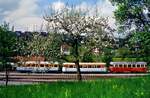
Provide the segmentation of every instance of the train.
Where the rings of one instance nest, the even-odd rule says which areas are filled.
[[[109,73],[132,73],[137,72],[144,73],[148,72],[148,70],[147,63],[145,62],[110,62],[110,66],[108,67],[107,68],[106,63],[100,62],[79,62],[80,70],[81,73],[100,73],[104,72]],[[16,67],[16,71],[21,72],[29,72],[33,73],[40,72],[45,73],[52,72],[56,72],[61,73],[59,72],[65,73],[70,72],[68,73],[73,73],[77,72],[77,69],[75,63],[69,62],[64,63],[60,64],[56,62],[57,63],[50,63],[46,61],[37,62],[35,61],[28,61],[23,64]]]

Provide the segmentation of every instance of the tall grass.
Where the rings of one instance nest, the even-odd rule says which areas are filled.
[[[46,84],[27,85],[15,86],[10,86],[6,87],[4,86],[0,86],[0,98],[150,98],[150,78],[148,77],[143,77],[139,78],[131,78],[123,79],[119,78],[113,79],[101,79],[93,81],[79,82],[58,82]]]

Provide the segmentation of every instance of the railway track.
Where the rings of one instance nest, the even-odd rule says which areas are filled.
[[[51,73],[43,73],[45,74],[40,73],[36,74],[38,73],[9,73],[8,78],[9,76],[9,81],[18,82],[37,82],[35,83],[41,82],[39,83],[43,82],[47,82],[62,81],[76,81],[77,79],[77,75],[75,74],[65,74],[61,73],[57,74]],[[150,74],[148,73],[144,74],[146,73],[140,73],[136,74],[138,73],[132,74],[127,74],[123,73],[125,74],[80,74],[82,75],[82,79],[85,80],[93,80],[103,78],[125,78],[134,77],[147,76],[149,75],[150,77]],[[6,79],[5,73],[0,73],[0,81],[5,81]]]

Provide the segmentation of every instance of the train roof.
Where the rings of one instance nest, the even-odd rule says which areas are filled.
[[[28,61],[24,63],[27,64],[49,64],[49,62],[43,61],[37,62],[39,61]]]
[[[98,64],[102,65],[106,65],[106,63],[96,62],[97,63],[92,62],[94,63],[90,62],[86,62],[88,63],[82,62],[80,62],[79,65],[81,64],[84,65],[100,65]],[[75,63],[71,63],[67,62],[69,63],[63,63],[65,66],[65,64],[68,65],[75,65]]]
[[[146,65],[148,63],[146,62],[110,62],[111,65],[118,64],[141,64]]]

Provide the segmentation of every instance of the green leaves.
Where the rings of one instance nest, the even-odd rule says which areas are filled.
[[[115,14],[116,21],[118,22],[118,25],[124,26],[125,30],[124,28],[124,31],[131,30],[132,30],[133,27],[137,28],[134,30],[139,31],[149,31],[150,23],[149,18],[150,20],[150,16],[147,14],[150,13],[150,10],[146,10],[149,12],[147,13],[144,12],[145,9],[149,9],[150,8],[149,3],[150,3],[149,0],[109,0],[113,3],[111,4],[115,4],[117,7],[117,8],[114,14]]]
[[[135,46],[137,43],[139,46],[141,47],[139,47],[141,51],[143,51],[142,55],[149,56],[150,52],[149,53],[150,49],[150,32],[138,32],[134,33],[132,37],[131,37],[129,41],[130,47],[130,48]]]
[[[2,56],[7,57],[11,57],[13,54],[14,56],[15,50],[17,47],[15,47],[15,46],[17,42],[17,38],[14,32],[9,31],[6,29],[0,26],[0,57],[4,57]]]

